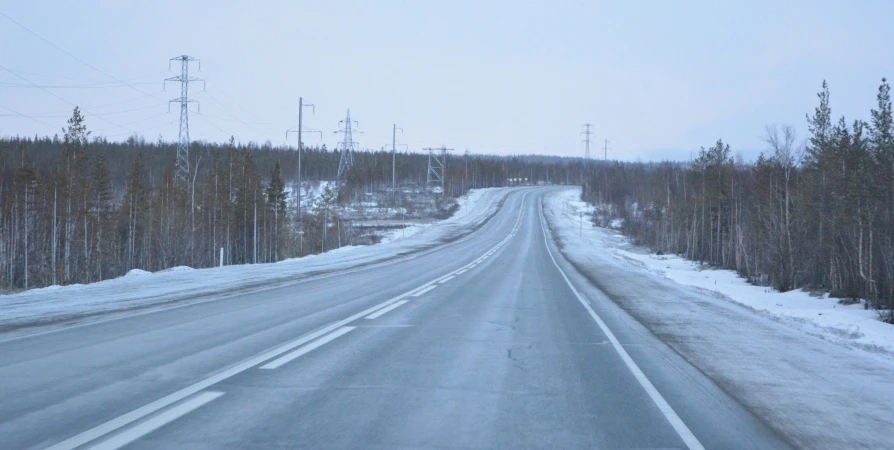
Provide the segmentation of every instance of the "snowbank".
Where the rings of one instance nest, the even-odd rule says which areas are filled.
[[[336,189],[337,187],[336,183],[332,181],[308,181],[306,180],[301,182],[301,194],[302,210],[312,211],[317,206],[324,192],[327,188]],[[284,189],[286,201],[289,208],[296,208],[297,198],[295,194],[297,183],[291,182],[285,184]]]
[[[402,238],[398,236],[386,243],[369,246],[343,247],[323,254],[291,259],[269,264],[238,265],[204,269],[197,269],[181,266],[154,273],[134,269],[123,277],[85,285],[56,286],[0,296],[0,330],[64,321],[81,317],[218,294],[224,294],[240,289],[268,286],[277,282],[284,282],[319,273],[340,270],[381,261],[424,249],[466,234],[474,227],[484,222],[494,214],[510,189],[496,188],[474,190],[459,200],[460,208],[452,217],[429,225]]]
[[[838,299],[830,298],[826,295],[821,298],[800,290],[781,293],[770,288],[752,285],[733,271],[710,269],[675,255],[657,255],[643,248],[633,246],[623,234],[594,229],[590,233],[598,234],[602,245],[615,257],[630,264],[634,269],[641,269],[670,279],[680,284],[702,289],[720,298],[729,300],[792,327],[837,343],[870,351],[894,356],[894,326],[880,321],[876,311],[865,309],[861,304],[843,305],[838,303]],[[580,200],[575,191],[565,191],[553,201],[561,201],[567,214],[575,216],[579,220],[582,211],[584,226],[589,228],[593,208]],[[619,224],[613,222],[612,228]]]
[[[458,208],[455,214],[451,218],[439,222],[415,224],[402,228],[391,230],[383,234],[381,241],[383,243],[394,241],[394,240],[413,236],[423,232],[433,226],[439,226],[439,224],[452,220],[460,222],[472,223],[476,221],[475,217],[477,212],[481,210],[481,205],[486,204],[490,201],[488,197],[493,189],[476,189],[470,191],[465,195],[457,199]]]
[[[395,240],[412,236],[418,234],[432,225],[430,224],[413,224],[403,228],[393,229],[383,233],[380,243],[387,243]]]
[[[802,292],[780,293],[748,284],[729,270],[701,270],[698,266],[675,256],[657,256],[634,246],[614,230],[589,226],[587,213],[581,226],[580,211],[589,211],[579,199],[579,188],[549,194],[543,206],[549,223],[562,247],[562,253],[613,301],[766,422],[801,448],[890,448],[889,430],[894,429],[894,359],[891,352],[894,341],[894,327],[876,320],[874,313],[855,306],[839,306],[834,299],[812,297]]]

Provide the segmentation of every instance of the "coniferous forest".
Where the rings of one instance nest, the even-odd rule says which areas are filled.
[[[183,265],[198,268],[218,265],[221,247],[226,265],[272,262],[353,244],[352,227],[340,214],[339,205],[361,200],[364,192],[389,190],[392,182],[392,154],[386,150],[354,152],[354,164],[338,192],[326,192],[315,205],[305,205],[299,218],[294,186],[298,177],[298,155],[294,148],[238,143],[232,138],[226,143],[191,142],[190,149],[191,177],[184,182],[176,176],[176,142],[150,141],[136,135],[121,143],[91,137],[84,116],[76,107],[59,137],[0,138],[0,291],[7,292],[44,286],[94,282],[120,276],[133,269],[156,271]],[[444,195],[456,198],[472,188],[507,186],[514,178],[526,178],[531,182],[580,182],[583,165],[579,158],[505,157],[465,154],[448,157]],[[301,150],[301,182],[335,180],[340,154],[324,146]],[[425,186],[428,154],[398,151],[396,161],[397,186]],[[393,206],[401,206],[400,189]]]
[[[833,119],[829,88],[824,81],[815,111],[807,116],[809,135],[802,141],[791,126],[766,128],[767,151],[752,164],[734,160],[731,147],[720,139],[709,148],[703,148],[692,163],[667,162],[658,164],[618,163],[593,165],[583,187],[583,199],[599,207],[601,212],[593,219],[606,226],[612,218],[622,218],[622,232],[659,252],[676,253],[711,266],[732,269],[756,284],[770,286],[778,290],[805,289],[838,297],[845,303],[865,300],[866,307],[878,309],[883,320],[894,321],[894,133],[889,83],[883,79],[878,89],[877,104],[866,120]]]
[[[754,162],[735,161],[730,145],[720,140],[699,152],[694,161],[653,163],[589,162],[574,158],[524,156],[452,155],[448,161],[444,196],[456,197],[473,188],[507,186],[520,177],[531,183],[583,184],[582,197],[602,211],[594,220],[603,226],[620,217],[624,233],[660,252],[675,253],[711,266],[733,269],[752,282],[781,290],[802,289],[830,293],[848,303],[863,299],[889,322],[894,321],[894,132],[889,84],[883,79],[868,120],[833,119],[829,89],[824,81],[814,112],[806,116],[810,136],[800,138],[790,126],[766,128],[767,151]],[[208,267],[218,264],[219,248],[224,248],[225,264],[272,262],[352,244],[351,226],[339,214],[338,205],[362,200],[363,194],[391,187],[391,153],[384,150],[355,152],[354,165],[337,193],[328,193],[298,217],[293,186],[299,175],[296,149],[259,144],[193,142],[190,147],[192,177],[185,182],[175,177],[176,144],[134,136],[121,143],[91,137],[83,116],[76,107],[59,136],[0,138],[0,286],[5,292],[57,284],[87,283],[120,276],[132,269],[155,271],[177,266]],[[301,177],[304,182],[334,180],[340,154],[322,146],[302,149]],[[398,151],[396,162],[397,186],[424,186],[429,155]]]

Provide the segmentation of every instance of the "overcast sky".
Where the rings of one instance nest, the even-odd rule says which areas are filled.
[[[184,53],[202,60],[192,74],[207,79],[206,93],[199,84],[191,86],[191,96],[202,103],[200,114],[190,114],[191,138],[222,142],[232,134],[240,141],[284,143],[286,129],[296,127],[299,95],[316,105],[316,115],[307,110],[305,125],[323,130],[323,142],[332,147],[339,138],[334,132],[349,107],[364,133],[354,137],[364,149],[390,145],[393,122],[406,131],[397,139],[413,148],[444,145],[484,153],[532,153],[582,156],[581,124],[592,123],[594,155],[602,156],[603,139],[610,139],[609,157],[627,160],[688,159],[691,152],[722,138],[749,160],[765,147],[761,138],[766,123],[793,124],[806,136],[805,114],[812,111],[823,78],[831,84],[833,115],[868,119],[880,78],[894,73],[894,2],[889,0],[811,1],[572,1],[568,0],[332,1],[32,1],[0,0],[0,11],[62,49],[131,86],[123,86],[0,16],[0,65],[16,74],[0,69],[0,135],[53,134],[63,126],[73,103],[84,107],[93,133],[121,140],[136,131],[150,139],[176,140],[179,116],[175,107],[169,115],[166,101],[179,96],[179,85],[162,89],[170,58]],[[313,145],[320,138],[309,133],[304,140]],[[9,108],[32,118],[16,117]]]

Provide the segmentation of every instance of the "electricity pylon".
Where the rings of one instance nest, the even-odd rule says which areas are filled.
[[[177,152],[177,176],[185,183],[187,183],[190,175],[189,148],[190,143],[188,119],[188,103],[199,103],[188,98],[188,87],[190,82],[205,81],[199,78],[189,76],[189,62],[196,61],[199,65],[199,71],[201,71],[201,65],[199,60],[186,54],[169,59],[169,71],[171,66],[170,61],[180,61],[181,65],[181,75],[175,77],[167,78],[164,82],[171,81],[181,82],[181,97],[169,101],[169,103],[180,103],[180,121]]]
[[[346,119],[338,123],[344,124],[344,128],[334,133],[344,133],[343,141],[337,145],[341,152],[337,176],[337,181],[344,181],[344,178],[353,165],[353,152],[359,143],[353,141],[352,132],[352,124],[360,125],[357,121],[352,121],[350,117],[350,110],[348,109]]]
[[[429,153],[427,174],[426,181],[426,186],[433,184],[440,184],[442,194],[444,193],[447,157],[447,152],[453,150],[443,146],[440,148],[425,148]]]
[[[593,133],[590,131],[591,123],[587,123],[582,126],[586,129],[580,133],[586,137],[583,141],[585,144],[585,155],[584,159],[588,163],[591,157],[590,150],[590,137]]]

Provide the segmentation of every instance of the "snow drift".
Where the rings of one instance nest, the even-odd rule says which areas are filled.
[[[246,289],[267,287],[277,283],[292,281],[316,274],[367,265],[419,251],[462,236],[491,217],[511,190],[506,188],[475,189],[459,199],[459,210],[450,218],[423,226],[402,238],[400,234],[391,236],[388,242],[376,245],[343,247],[326,253],[291,259],[269,264],[239,265],[200,269],[181,266],[154,273],[136,269],[121,277],[85,285],[54,286],[8,295],[0,296],[0,330],[65,321],[106,313],[214,295],[223,295]]]

